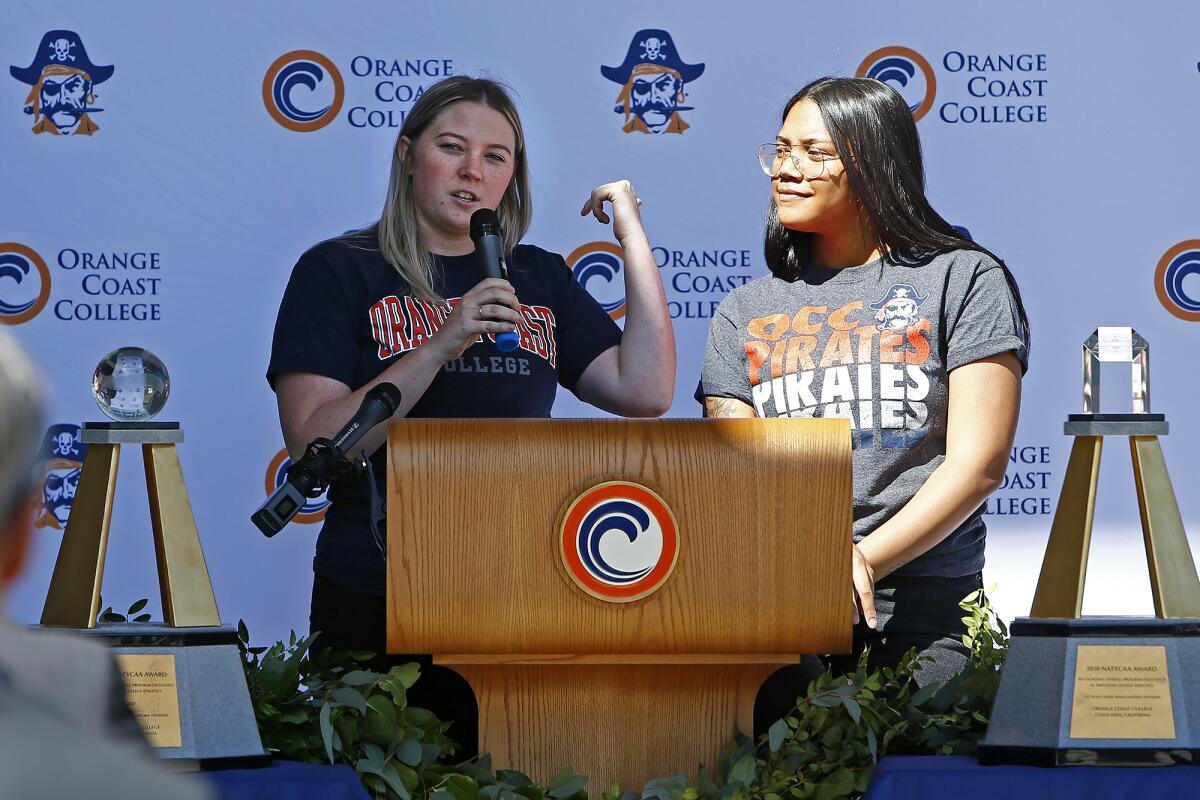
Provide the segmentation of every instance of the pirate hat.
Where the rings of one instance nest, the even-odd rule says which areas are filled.
[[[105,81],[113,74],[114,66],[99,66],[91,63],[79,35],[73,31],[53,30],[45,34],[35,54],[33,62],[28,68],[21,69],[16,66],[10,66],[10,74],[18,80],[31,86],[37,83],[45,67],[53,64],[71,67],[88,73],[94,85]]]
[[[79,426],[70,424],[54,424],[47,429],[37,459],[40,464],[55,459],[62,459],[81,462],[86,452],[87,444],[81,442],[79,434],[80,430]]]
[[[634,35],[629,46],[624,62],[618,67],[601,66],[602,75],[608,79],[622,85],[628,82],[630,76],[636,66],[642,64],[665,66],[678,72],[685,83],[695,80],[704,72],[705,64],[687,64],[682,61],[669,33],[659,29],[643,29]]]
[[[889,301],[900,299],[906,299],[914,301],[917,306],[920,306],[928,297],[921,297],[913,286],[909,284],[893,284],[883,299],[868,306],[873,310],[877,310],[882,309]]]

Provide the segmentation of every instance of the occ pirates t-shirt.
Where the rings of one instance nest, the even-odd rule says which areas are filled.
[[[463,295],[483,278],[483,268],[474,255],[438,257],[436,290],[447,300],[437,303],[418,300],[405,293],[405,283],[369,241],[330,240],[304,253],[294,268],[278,313],[267,377],[271,384],[280,372],[306,372],[334,378],[354,390],[369,382],[395,361],[429,340],[439,329]],[[518,349],[503,354],[490,336],[479,338],[457,359],[445,365],[409,413],[409,417],[549,417],[558,384],[573,390],[582,373],[595,357],[621,340],[620,328],[574,278],[562,257],[532,246],[519,245],[509,261],[509,277],[522,307]],[[384,559],[370,529],[370,486],[366,478],[342,481],[330,489],[330,505],[317,543],[314,572],[352,591],[383,595],[385,585]],[[386,483],[385,447],[380,446],[371,459],[379,493]]]
[[[958,250],[898,266],[881,259],[856,267],[834,270],[806,266],[802,279],[791,283],[769,275],[732,290],[715,312],[704,358],[701,395],[735,398],[752,406],[758,417],[847,418],[853,430],[854,540],[859,541],[898,511],[915,493],[945,457],[949,372],[966,363],[1013,350],[1025,369],[1028,355],[1017,307],[1000,265],[982,253]],[[981,508],[938,545],[897,571],[898,575],[956,577],[978,572],[983,567],[985,532]]]

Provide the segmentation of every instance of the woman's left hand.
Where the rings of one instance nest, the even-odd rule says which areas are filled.
[[[639,210],[641,203],[628,179],[603,184],[593,190],[581,211],[581,216],[586,216],[590,211],[601,223],[608,224],[610,219],[604,208],[604,202],[610,202],[613,210],[614,224],[614,234],[618,241],[624,243],[629,236],[645,236]]]
[[[852,573],[855,613],[855,622],[859,622],[860,616],[864,619],[869,628],[876,629],[877,617],[874,600],[874,569],[856,543],[852,548]]]

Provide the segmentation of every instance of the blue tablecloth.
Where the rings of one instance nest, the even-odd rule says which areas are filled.
[[[347,765],[316,765],[285,761],[275,761],[271,766],[258,769],[234,769],[201,773],[201,778],[213,786],[220,800],[327,800],[370,800],[355,771]]]
[[[1091,767],[1079,766],[1048,768],[1004,765],[980,766],[974,758],[958,756],[889,756],[880,761],[867,792],[866,800],[923,800],[968,797],[972,800],[1036,800],[1040,798],[1086,798],[1090,800],[1144,800],[1148,798],[1200,798],[1200,768],[1191,766],[1147,767]]]

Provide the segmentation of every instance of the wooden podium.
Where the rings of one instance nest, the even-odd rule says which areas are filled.
[[[388,650],[399,653],[425,652],[466,676],[480,706],[480,752],[491,752],[496,768],[516,768],[544,781],[564,766],[590,776],[594,795],[614,780],[636,791],[651,777],[693,773],[701,762],[712,768],[736,728],[750,733],[755,693],[769,673],[809,652],[848,652],[851,640],[851,440],[846,420],[397,420],[390,425],[388,491]],[[609,592],[602,581],[586,588],[577,576],[579,561],[562,542],[584,541],[563,528],[582,494],[614,480],[635,483],[670,509],[634,533],[604,528],[606,518],[636,524],[602,503],[591,516],[593,536],[580,552],[617,576],[659,574],[662,584],[638,599],[602,600]],[[659,536],[656,519],[663,527],[661,564],[639,570],[636,533],[653,546]]]

